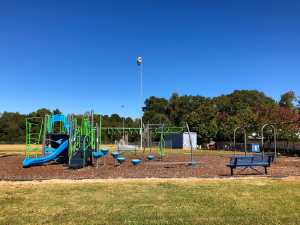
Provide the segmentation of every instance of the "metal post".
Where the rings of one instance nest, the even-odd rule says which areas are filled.
[[[74,121],[74,113],[72,113],[71,116],[71,121]]]
[[[234,157],[236,157],[236,148],[235,137],[235,133],[238,128],[235,128],[234,133]]]
[[[74,125],[73,138],[74,142],[73,140],[73,150],[76,150],[77,140],[77,135],[76,137],[77,131],[77,120],[76,120]],[[72,152],[71,156],[72,158],[73,155],[72,154],[75,152]]]
[[[100,129],[99,134],[99,147],[101,150],[101,114],[100,116],[100,122],[99,131]]]
[[[273,127],[274,135],[274,148],[275,158],[275,162],[277,160],[277,156],[276,151],[277,153],[276,148],[276,131],[274,126],[272,125],[269,126]]]
[[[151,156],[151,152],[152,142],[152,132],[153,131],[149,130],[150,132],[150,154]]]
[[[71,147],[72,133],[72,126],[70,123],[69,130],[69,136],[68,151],[68,164],[70,164],[71,159],[70,155],[71,157]]]
[[[94,127],[94,120],[93,116],[94,114],[94,110],[91,110],[91,128]]]
[[[192,141],[189,129],[188,123],[186,121],[186,124],[189,136],[191,148],[191,162],[193,162],[193,148]]]
[[[70,114],[67,114],[67,122],[70,123],[70,121],[71,117],[70,119]]]
[[[95,140],[93,128],[94,126],[94,116],[93,118],[94,114],[94,110],[91,110],[91,138],[92,136],[91,141],[91,148],[93,149],[95,146]],[[92,164],[92,154],[90,157],[90,161]]]
[[[266,125],[266,124],[262,126],[261,131],[261,136],[262,146],[262,150],[264,156],[264,147],[263,134],[263,129]]]
[[[125,144],[124,133],[124,103],[122,104],[123,110],[123,144]]]
[[[245,152],[245,156],[247,156],[247,152],[246,139],[246,132],[244,128],[242,128],[244,131],[244,146]]]
[[[141,63],[141,129],[142,127],[142,61]],[[141,149],[142,147],[142,129],[140,130],[141,132]]]
[[[98,123],[96,123],[96,151],[98,154],[99,150],[99,130]],[[96,166],[98,169],[99,165],[99,160],[97,157],[96,162]]]
[[[47,112],[44,116],[43,130],[43,134],[42,149],[42,157],[46,156],[45,155],[45,150],[46,136],[47,121]]]
[[[161,132],[161,145],[160,143],[161,147],[161,154],[163,162],[164,160],[164,159],[162,151],[162,146],[163,146],[162,142],[163,138],[163,134]]]

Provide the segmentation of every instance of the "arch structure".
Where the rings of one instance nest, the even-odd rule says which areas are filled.
[[[300,123],[300,121],[292,121],[288,122],[274,123],[268,124],[254,125],[239,127],[235,128],[234,133],[234,156],[236,156],[236,148],[235,137],[235,133],[237,129],[243,129],[244,131],[245,150],[245,155],[247,155],[246,142],[246,132],[244,128],[261,127],[261,135],[262,149],[262,153],[264,156],[264,146],[263,135],[263,131],[264,127],[269,126],[273,128],[274,137],[274,141],[275,147],[274,145],[275,162],[277,159],[276,140],[276,130],[274,126],[279,125],[292,124],[296,123]]]

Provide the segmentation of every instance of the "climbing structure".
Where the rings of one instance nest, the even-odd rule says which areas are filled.
[[[99,146],[101,146],[101,114],[100,117],[100,130],[97,123],[94,125],[94,115],[92,109],[92,114],[90,118],[82,118],[79,126],[77,120],[73,116],[61,114],[53,115],[45,115],[44,119],[39,117],[41,123],[35,124],[25,121],[28,126],[28,131],[26,134],[26,158],[23,162],[23,166],[30,166],[39,164],[54,160],[64,163],[66,164],[64,166],[73,168],[82,167],[84,168],[86,163],[92,164],[92,153],[95,151],[99,152]],[[36,147],[36,143],[40,143],[42,127],[43,127],[42,157],[38,158],[39,146]],[[39,132],[31,132],[33,124],[39,128]],[[33,135],[38,135],[38,138],[33,139]],[[33,155],[36,158],[29,158]],[[35,148],[31,147],[34,143]],[[30,118],[35,120],[38,118]]]

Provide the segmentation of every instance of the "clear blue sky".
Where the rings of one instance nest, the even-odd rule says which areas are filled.
[[[125,117],[139,118],[141,99],[141,69],[136,63],[137,56],[143,57],[143,101],[151,96],[168,98],[174,93],[212,97],[231,93],[237,89],[257,89],[278,101],[281,94],[291,90],[300,96],[300,1],[253,0],[245,1],[218,0],[146,1],[117,1],[35,0],[0,0],[0,112],[6,111],[17,112],[26,114],[41,108],[59,109],[64,113],[82,114],[88,110],[94,109],[95,113],[108,114],[118,113],[121,117],[123,113],[121,105],[125,103]]]

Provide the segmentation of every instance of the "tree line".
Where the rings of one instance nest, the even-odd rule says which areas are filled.
[[[281,100],[277,103],[275,100],[256,90],[235,90],[233,93],[212,98],[196,95],[198,96],[186,95],[180,96],[175,92],[168,100],[164,98],[159,98],[152,96],[145,101],[143,121],[146,123],[164,123],[170,126],[174,126],[181,127],[188,123],[191,131],[197,132],[198,144],[208,143],[210,139],[220,142],[226,142],[233,141],[234,130],[236,127],[274,123],[289,121],[295,121],[299,120],[299,112],[300,104],[293,91],[291,91],[281,95]],[[297,140],[300,138],[295,133],[299,132],[299,124],[292,125],[277,126],[277,136],[278,140]],[[247,139],[252,138],[259,138],[260,132],[260,128],[247,129]],[[264,129],[264,136],[271,142],[274,138],[268,129]],[[243,142],[244,134],[239,130],[236,135],[237,141]]]
[[[18,112],[6,112],[0,113],[0,143],[26,143],[26,118],[32,118],[39,117],[44,118],[45,113],[50,114],[62,114],[62,112],[58,109],[51,111],[45,108],[36,110],[36,112],[32,112],[28,114],[21,114]],[[121,117],[117,114],[113,114],[110,116],[106,115],[102,115],[102,127],[123,127],[123,117]],[[112,143],[116,140],[120,140],[122,137],[122,133],[116,131],[115,134],[112,132],[108,132],[107,129],[102,129],[101,136],[102,142],[107,143]],[[129,117],[124,118],[124,127],[140,127],[140,119],[133,119]],[[83,114],[74,115],[74,118],[76,118],[80,127],[82,118],[86,118],[91,115],[89,111],[87,111]],[[133,142],[139,139],[139,135],[134,132],[128,136],[128,141]],[[40,128],[39,126],[32,126],[32,133],[38,133]],[[97,114],[94,117],[94,123],[100,124],[100,118]],[[33,123],[37,124],[41,124],[41,120],[35,119],[34,118]],[[57,127],[53,130],[59,131]],[[54,125],[59,126],[57,123]]]
[[[281,100],[277,103],[275,100],[256,90],[235,90],[233,93],[212,98],[201,96],[184,95],[180,96],[176,92],[168,99],[152,96],[145,100],[143,110],[143,122],[153,124],[163,123],[167,126],[181,127],[188,123],[191,131],[197,132],[198,140],[198,144],[203,144],[208,142],[211,138],[218,142],[227,142],[233,140],[233,131],[236,127],[259,124],[274,123],[299,120],[299,112],[300,104],[293,91],[281,95]],[[0,113],[0,143],[25,143],[26,139],[26,118],[39,117],[44,117],[44,113],[53,114],[61,114],[59,108],[53,111],[43,108],[26,115],[15,112],[6,112]],[[277,126],[277,136],[279,140],[296,140],[300,138],[295,134],[300,130],[298,125]],[[109,115],[102,115],[102,127],[123,127],[123,118],[116,114]],[[101,133],[101,138],[103,143],[111,143],[122,138],[122,131],[113,133],[103,129]],[[124,119],[124,127],[140,127],[140,119],[133,119],[128,117]],[[247,129],[247,138],[258,138],[259,132],[258,128]],[[139,136],[135,131],[128,135],[129,142],[134,142],[139,141]],[[85,112],[84,114],[74,115],[80,125],[81,119],[90,116],[90,112]],[[266,128],[264,136],[271,142],[272,134]],[[243,134],[239,130],[236,135],[238,141],[243,141]],[[95,123],[100,123],[99,116],[94,116]],[[154,135],[153,139],[158,141],[159,137]]]

